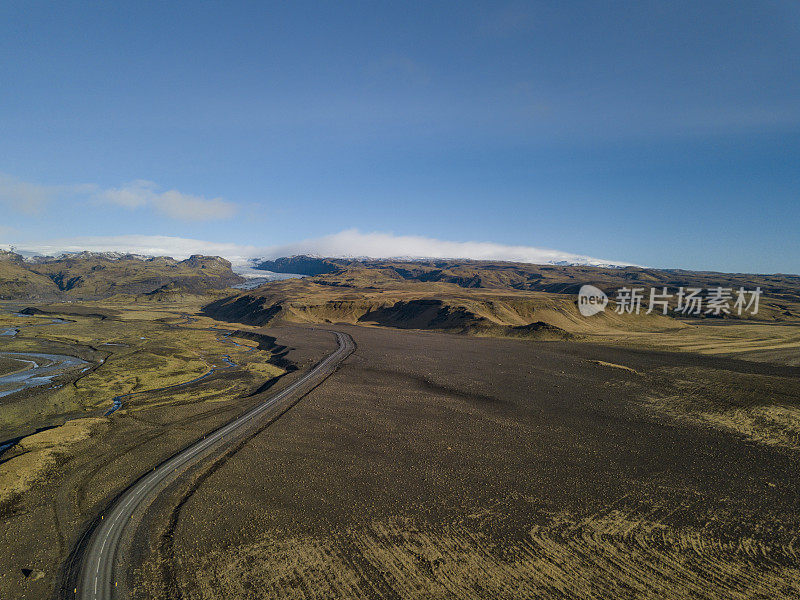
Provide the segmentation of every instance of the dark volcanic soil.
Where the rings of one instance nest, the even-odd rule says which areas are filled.
[[[130,570],[137,597],[240,598],[518,598],[527,597],[642,598],[756,598],[800,596],[800,567],[797,554],[800,505],[796,480],[800,459],[795,419],[800,401],[800,369],[689,355],[624,350],[581,344],[477,338],[373,328],[344,327],[359,347],[342,367],[283,417],[158,508],[151,524],[151,551],[142,556],[143,568]],[[302,346],[319,331],[289,327],[266,331],[283,343]]]

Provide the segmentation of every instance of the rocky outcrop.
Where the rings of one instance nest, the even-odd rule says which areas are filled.
[[[254,268],[279,273],[285,273],[312,276],[339,272],[343,267],[339,264],[331,259],[313,257],[304,255],[284,257],[273,260],[265,260],[257,264]]]

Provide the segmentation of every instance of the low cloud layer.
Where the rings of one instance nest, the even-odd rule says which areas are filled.
[[[101,191],[96,196],[100,202],[119,206],[130,209],[134,209],[149,206],[164,215],[174,219],[195,221],[227,219],[233,216],[235,212],[235,205],[219,198],[209,199],[199,196],[182,193],[176,190],[160,191],[156,183],[144,180],[136,180],[120,187]]]
[[[31,215],[35,215],[41,212],[51,202],[59,198],[73,196],[77,194],[91,194],[97,187],[92,185],[45,185],[25,181],[4,173],[0,173],[0,207],[13,211]]]
[[[448,241],[418,236],[400,236],[382,232],[363,233],[355,229],[350,229],[338,233],[285,245],[272,247],[265,252],[265,257],[270,258],[300,254],[308,254],[333,257],[412,258],[462,258],[478,260],[491,260],[536,263],[549,263],[561,261],[590,264],[600,263],[617,264],[630,264],[618,261],[612,261],[538,247],[506,245],[489,242],[466,242]]]
[[[217,243],[177,237],[137,235],[81,237],[22,244],[18,246],[22,250],[49,255],[81,250],[100,251],[118,251],[150,255],[166,255],[178,258],[198,253],[224,256],[236,264],[245,265],[253,258],[272,258],[302,254],[333,257],[408,258],[449,258],[537,263],[611,264],[618,265],[631,263],[602,259],[544,248],[476,241],[448,241],[425,237],[396,235],[382,232],[364,233],[354,228],[333,234],[288,244],[269,246],[251,246],[229,243]],[[0,208],[33,214],[42,211],[51,202],[69,197],[88,204],[116,206],[128,210],[153,210],[172,219],[188,221],[205,221],[227,219],[235,214],[237,206],[220,198],[209,199],[173,190],[162,191],[156,183],[145,180],[136,180],[114,188],[102,188],[93,184],[73,186],[47,186],[20,180],[0,173]],[[0,230],[4,240],[11,241],[12,232]]]
[[[49,255],[85,250],[94,251],[115,251],[149,255],[162,255],[184,258],[194,254],[220,255],[226,258],[236,265],[247,266],[253,258],[272,258],[302,254],[335,257],[408,258],[459,258],[537,263],[541,264],[563,262],[578,264],[617,265],[632,264],[622,261],[605,260],[566,252],[527,246],[515,246],[484,242],[455,242],[417,236],[399,236],[388,233],[365,233],[352,229],[333,234],[290,244],[270,246],[241,245],[165,236],[135,235],[73,238],[35,243],[20,243],[18,249],[27,252]]]
[[[162,191],[156,183],[145,180],[136,180],[115,188],[103,188],[95,184],[69,185],[53,186],[24,181],[9,175],[0,173],[0,206],[16,212],[32,215],[42,212],[50,203],[67,198],[90,205],[94,203],[121,207],[130,210],[149,208],[172,219],[187,221],[206,221],[228,219],[236,213],[236,205],[219,198],[210,199],[173,190]]]
[[[19,180],[6,174],[0,174],[0,204],[9,209],[29,214],[34,214],[40,211],[45,204],[57,193],[53,188]]]

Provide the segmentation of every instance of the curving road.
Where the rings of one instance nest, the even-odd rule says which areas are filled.
[[[341,362],[354,351],[355,345],[350,335],[333,331],[337,338],[338,349],[290,385],[229,423],[174,456],[135,483],[123,493],[95,525],[87,544],[73,556],[80,563],[76,578],[62,596],[84,600],[108,600],[116,597],[117,582],[121,580],[126,565],[119,564],[119,552],[121,541],[135,528],[131,519],[135,512],[146,509],[161,491],[181,476],[188,468],[218,451],[235,439],[241,439],[258,425],[259,416],[273,408],[279,403],[295,398],[319,383],[332,373]]]

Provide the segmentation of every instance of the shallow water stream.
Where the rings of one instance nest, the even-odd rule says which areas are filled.
[[[88,362],[76,357],[65,355],[27,352],[0,352],[0,357],[20,363],[21,370],[6,375],[0,376],[0,398],[27,388],[50,384],[52,379],[66,369],[90,364]]]

